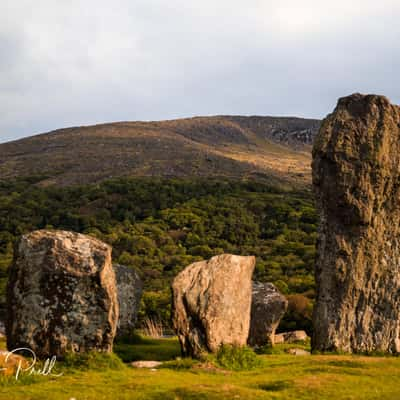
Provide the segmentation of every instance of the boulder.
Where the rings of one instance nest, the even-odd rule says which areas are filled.
[[[249,331],[252,290],[252,276],[255,265],[255,257],[251,256],[246,257],[226,254],[213,257],[209,260],[197,262],[190,265],[177,275],[172,284],[173,298],[173,325],[179,338],[183,354],[198,357],[204,352],[216,352],[222,344],[246,345]]]
[[[19,375],[20,371],[29,369],[28,368],[32,365],[32,361],[30,361],[21,355],[12,353],[4,350],[0,350],[0,378],[2,375],[6,376],[15,375]]]
[[[134,328],[136,323],[143,287],[142,281],[136,271],[131,268],[118,264],[113,265],[115,273],[117,285],[117,291],[119,307],[119,317],[117,327],[117,336],[129,335]]]
[[[7,293],[8,316],[6,326],[7,345],[9,350],[21,347],[27,347],[33,350],[38,357],[62,357],[66,352],[111,351],[116,330],[118,315],[118,306],[115,276],[111,261],[111,248],[103,242],[85,235],[64,231],[40,230],[22,236],[15,249],[14,258],[10,271]]]
[[[293,331],[281,333],[275,335],[275,344],[279,344],[288,343],[288,344],[295,343],[301,341],[305,341],[309,339],[308,335],[307,334],[304,330],[295,330],[297,331]]]
[[[313,154],[313,183],[320,220],[317,245],[316,274],[316,300],[313,319],[314,331],[312,347],[318,351],[366,352],[400,353],[400,238],[400,107],[391,105],[388,99],[381,96],[357,94],[340,99],[334,112],[324,120],[314,143]]]
[[[288,301],[278,290],[272,283],[253,282],[252,289],[251,321],[248,342],[249,346],[262,346],[268,344],[274,345],[274,339],[275,331],[287,309]]]

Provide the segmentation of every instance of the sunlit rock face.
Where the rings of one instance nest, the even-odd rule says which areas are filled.
[[[14,260],[11,267],[7,291],[8,316],[7,321],[7,345],[10,350],[20,347],[29,347],[40,357],[56,356],[61,357],[67,352],[84,352],[92,350],[111,352],[114,337],[116,332],[118,315],[118,305],[115,275],[111,262],[111,247],[94,238],[80,234],[64,231],[40,230],[22,236],[15,250]]]
[[[173,324],[180,341],[183,354],[198,357],[204,352],[216,352],[222,344],[233,344],[241,346],[246,345],[249,332],[252,291],[252,276],[255,265],[255,256],[239,256],[228,254],[223,254],[211,258],[210,260],[193,263],[187,267],[174,279],[172,287],[173,293]]]
[[[313,183],[320,220],[317,248],[316,273],[317,296],[314,311],[314,334],[312,343],[314,350],[324,351],[365,352],[381,351],[391,353],[400,353],[400,179],[400,108],[390,104],[389,100],[380,96],[355,94],[349,97],[340,99],[334,112],[324,120],[314,143],[313,156]]]

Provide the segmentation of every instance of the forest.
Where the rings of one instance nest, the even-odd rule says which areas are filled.
[[[175,275],[190,263],[223,253],[257,256],[257,261],[254,279],[274,283],[289,300],[289,310],[281,323],[280,330],[295,329],[306,329],[310,334],[312,307],[315,291],[313,271],[314,265],[317,218],[312,195],[309,191],[290,191],[255,181],[233,181],[225,179],[194,179],[124,178],[113,179],[96,184],[68,187],[40,186],[43,176],[35,176],[27,178],[0,181],[0,303],[4,314],[5,292],[8,265],[12,262],[13,247],[20,235],[33,230],[46,228],[71,230],[94,236],[113,246],[113,261],[136,269],[145,283],[139,322],[147,317],[161,321],[166,328],[170,327],[170,284]]]

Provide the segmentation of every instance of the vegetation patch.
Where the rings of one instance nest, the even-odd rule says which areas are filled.
[[[112,353],[108,353],[92,351],[85,353],[80,354],[78,353],[71,353],[67,354],[63,360],[61,365],[66,369],[71,370],[105,370],[109,369],[114,370],[121,370],[125,368],[125,365],[122,361],[116,354]]]
[[[328,362],[328,365],[340,368],[352,368],[363,369],[367,368],[367,364],[365,364],[365,363],[353,360],[333,360]]]
[[[151,361],[153,360],[158,361],[164,361],[173,360],[181,356],[181,351],[179,343],[176,337],[157,339],[148,338],[137,335],[130,341],[126,338],[121,341],[117,341],[114,345],[114,352],[125,362],[129,362],[142,360]]]
[[[252,370],[256,368],[261,366],[262,362],[258,357],[254,351],[250,348],[246,346],[222,345],[219,349],[215,357],[216,364],[221,367],[228,370],[239,371],[243,371]]]
[[[137,270],[144,282],[144,292],[140,309],[139,321],[142,325],[146,320],[160,321],[167,332],[170,328],[171,280],[184,268],[191,263],[223,253],[246,255],[256,255],[257,261],[254,278],[261,281],[274,283],[289,300],[289,309],[281,324],[281,330],[305,329],[310,335],[311,327],[311,314],[315,286],[313,274],[317,218],[311,193],[306,191],[285,191],[257,181],[232,181],[225,179],[171,179],[121,178],[83,186],[63,187],[39,187],[34,179],[0,180],[0,318],[4,310],[7,269],[12,260],[14,243],[24,233],[43,228],[69,230],[91,235],[113,246],[113,261]]]
[[[192,368],[197,365],[200,362],[191,358],[177,358],[176,360],[168,361],[164,362],[160,367],[161,368],[166,368],[176,370],[188,370]]]

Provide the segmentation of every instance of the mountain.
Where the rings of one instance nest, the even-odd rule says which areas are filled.
[[[231,116],[213,116],[154,122],[121,122],[61,129],[11,142],[0,144],[0,179],[39,175],[43,176],[42,185],[56,184],[60,185],[83,184],[97,182],[114,177],[127,176],[204,177],[255,178],[271,182],[277,182],[289,184],[308,184],[310,180],[310,152],[312,141],[320,126],[320,120],[287,117]]]

